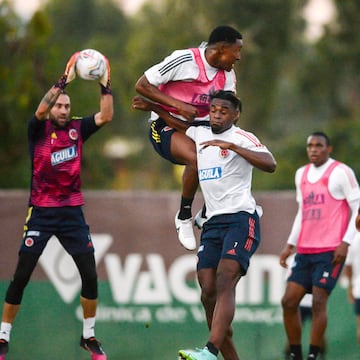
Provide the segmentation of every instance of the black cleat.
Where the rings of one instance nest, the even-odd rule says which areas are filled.
[[[4,340],[5,339],[0,339],[0,360],[5,360],[6,356],[6,355],[8,352],[9,348],[8,341]]]
[[[91,353],[91,359],[94,360],[105,360],[107,359],[106,355],[101,346],[101,344],[95,337],[91,337],[85,340],[83,336],[81,336],[80,341],[80,346]]]

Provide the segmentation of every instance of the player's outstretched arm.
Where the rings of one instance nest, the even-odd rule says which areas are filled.
[[[185,133],[190,125],[186,122],[178,119],[173,116],[168,112],[157,104],[147,100],[140,96],[135,96],[132,101],[132,108],[137,110],[148,111],[152,111],[156,113],[165,121],[168,126],[173,128],[180,132]]]
[[[238,147],[235,151],[236,152],[243,157],[255,167],[261,170],[266,172],[273,173],[276,169],[277,163],[274,157],[271,153],[265,152],[258,152]]]
[[[42,99],[35,113],[37,120],[45,120],[47,117],[50,110],[54,105],[56,101],[59,96],[64,90],[68,83],[69,83],[76,78],[75,69],[75,64],[77,59],[79,55],[79,52],[75,52],[70,58],[67,63],[65,70],[63,74],[59,79],[57,83],[48,91]]]
[[[251,164],[255,167],[263,171],[271,173],[275,171],[277,163],[275,159],[271,153],[265,152],[259,152],[244,148],[233,143],[217,139],[211,139],[213,140],[206,141],[201,143],[203,149],[209,146],[217,146],[223,149],[228,149],[233,151],[245,159]]]
[[[191,105],[185,103],[166,94],[162,92],[155,86],[150,83],[144,74],[137,82],[135,86],[136,91],[141,95],[153,101],[167,106],[176,109],[180,115],[184,117],[187,121],[192,122],[198,114],[197,108]]]
[[[100,112],[95,115],[95,122],[97,126],[102,126],[112,121],[113,115],[113,98],[111,89],[110,72],[110,64],[109,60],[105,57],[106,63],[106,69],[103,75],[99,80],[100,87],[101,91],[100,108]]]

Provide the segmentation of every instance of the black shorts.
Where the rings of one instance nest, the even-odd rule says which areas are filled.
[[[89,227],[86,223],[81,206],[75,206],[73,207],[46,208],[44,207],[29,207],[28,215],[24,227],[24,233],[22,243],[20,247],[20,251],[38,254],[42,253],[49,239],[50,239],[54,234],[67,252],[71,255],[76,255],[90,252],[94,252],[94,249],[90,234]]]
[[[172,156],[171,151],[171,139],[172,135],[176,130],[168,126],[162,118],[159,118],[151,123],[149,133],[149,137],[154,149],[160,156],[174,164],[181,165],[185,164],[179,162]],[[204,126],[209,125],[209,121],[197,121],[192,123],[191,126]]]
[[[151,123],[150,128],[149,137],[154,149],[160,156],[174,164],[182,165],[173,158],[170,148],[171,144],[171,136],[176,130],[166,125],[165,121],[160,118]]]

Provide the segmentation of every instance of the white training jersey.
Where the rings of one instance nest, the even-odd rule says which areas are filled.
[[[360,299],[360,235],[358,232],[356,236],[348,250],[347,259],[346,257],[345,265],[348,265],[352,267],[352,294],[355,299]]]
[[[341,200],[346,199],[351,210],[351,216],[347,230],[342,240],[350,244],[356,233],[355,220],[360,200],[360,189],[355,175],[352,169],[345,164],[342,163],[334,168],[329,177],[328,189],[330,194],[337,200]],[[296,195],[296,200],[299,206],[287,243],[296,246],[301,229],[302,215],[302,195],[300,185],[301,180],[305,167],[305,165],[297,170],[295,175]],[[312,164],[308,173],[308,181],[314,183],[322,177],[326,170],[334,161],[334,159],[330,158],[322,165],[317,167]]]
[[[145,76],[149,82],[151,84],[157,87],[162,84],[165,84],[171,81],[191,81],[197,79],[199,75],[199,68],[196,62],[193,52],[189,49],[185,49],[183,50],[175,50],[172,54],[168,56],[161,62],[151,67],[144,72]],[[200,55],[205,67],[206,74],[209,80],[213,79],[219,70],[219,69],[209,65],[205,57],[205,48],[199,47]],[[225,75],[226,79],[225,83],[224,90],[236,92],[236,76],[233,69],[229,72],[225,71]],[[151,120],[155,120],[159,117],[156,113],[152,112],[151,116]],[[196,120],[208,120],[208,116],[201,118],[196,118]],[[181,116],[174,114],[173,115],[184,120]]]
[[[196,142],[199,180],[206,206],[206,215],[208,219],[216,215],[223,214],[236,213],[240,211],[245,211],[253,214],[256,208],[256,202],[251,193],[252,173],[253,167],[247,160],[230,150],[223,150],[216,146],[212,146],[202,149],[200,143],[207,140],[216,139],[227,141],[249,150],[261,152],[269,152],[267,148],[259,142],[256,136],[237,127],[233,126],[228,130],[220,134],[214,134],[209,127],[200,126],[189,128],[185,133]]]

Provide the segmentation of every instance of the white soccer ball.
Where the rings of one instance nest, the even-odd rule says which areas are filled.
[[[76,73],[79,77],[85,80],[98,80],[104,73],[106,69],[106,61],[104,55],[98,51],[93,49],[87,49],[81,51],[76,61],[75,67]]]

